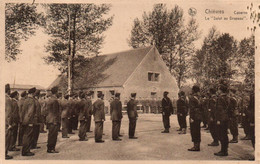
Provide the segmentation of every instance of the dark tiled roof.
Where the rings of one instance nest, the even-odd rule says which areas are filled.
[[[12,85],[14,84],[10,84],[11,89],[23,89],[27,90],[34,87],[39,90],[45,90],[45,88],[39,85],[30,85],[16,84]]]

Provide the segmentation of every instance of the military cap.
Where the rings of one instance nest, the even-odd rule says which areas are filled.
[[[65,99],[69,99],[70,95],[68,94],[64,96]]]
[[[58,91],[58,87],[56,86],[52,88],[51,89],[52,94],[56,94]]]
[[[136,97],[136,93],[131,93],[131,97]]]
[[[120,93],[116,93],[115,96],[116,97],[120,97]]]
[[[167,91],[166,91],[162,94],[167,95],[170,93]]]
[[[12,98],[13,98],[19,94],[17,93],[19,92],[15,91],[11,93],[10,96]]]
[[[34,94],[35,96],[39,96],[41,91],[40,90],[36,90]]]
[[[10,84],[6,84],[5,87],[5,93],[8,93],[10,90]]]
[[[36,88],[34,87],[28,90],[29,95],[30,94],[35,93],[36,92]]]
[[[24,91],[21,93],[21,97],[24,97],[28,94],[26,93],[28,92]]]
[[[200,90],[199,86],[195,85],[192,87],[192,91],[195,93],[200,92]]]

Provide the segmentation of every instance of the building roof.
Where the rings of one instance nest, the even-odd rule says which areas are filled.
[[[148,53],[153,47],[151,45],[150,47],[140,48],[130,50],[121,52],[104,55],[99,56],[92,59],[95,60],[91,63],[96,62],[93,67],[89,68],[87,69],[89,70],[81,70],[81,72],[87,71],[89,72],[93,72],[98,71],[98,73],[95,73],[97,78],[99,78],[98,82],[94,85],[90,87],[118,87],[123,86],[123,85],[141,62]],[[54,86],[55,86],[59,85],[66,80],[66,76],[65,75],[61,75],[57,77],[57,79],[47,88],[49,89]],[[82,82],[79,86],[84,88],[84,84],[83,83],[87,84],[88,83],[85,78],[85,82]],[[77,80],[75,80],[75,83],[77,83]],[[77,89],[77,87],[74,88]]]
[[[39,90],[45,90],[45,88],[39,85],[31,85],[17,84],[10,84],[10,88],[13,89],[18,89],[29,90],[29,89],[34,87]]]

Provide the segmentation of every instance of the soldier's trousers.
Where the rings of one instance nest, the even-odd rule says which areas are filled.
[[[163,119],[164,128],[167,129],[171,128],[170,127],[170,116],[168,115],[162,115]]]
[[[220,143],[221,141],[221,151],[223,152],[227,152],[229,142],[228,133],[227,135],[228,125],[228,121],[221,121],[219,126],[218,124],[217,126],[218,132]]]
[[[62,131],[62,137],[67,137],[68,135],[69,120],[68,118],[63,118],[61,119]]]
[[[32,146],[33,136],[33,127],[32,125],[28,126],[30,125],[25,125],[25,129],[23,139],[22,155],[26,154],[26,153],[30,152],[31,146]]]
[[[72,133],[72,130],[73,122],[71,117],[69,120],[68,118],[68,133]]]
[[[11,144],[12,138],[12,129],[8,129],[6,126],[5,131],[5,155],[9,154],[8,153],[9,148]]]
[[[212,137],[214,141],[214,142],[218,142],[219,138],[218,140],[217,126],[215,121],[210,121],[209,124],[209,129]]]
[[[120,129],[120,125],[121,121],[112,121],[112,139],[117,139],[120,137],[118,136],[120,132],[119,133]]]
[[[57,142],[57,138],[58,134],[59,126],[58,124],[54,125],[53,123],[49,123],[48,125],[49,129],[47,130],[49,130],[47,144],[47,149],[50,150],[55,150],[56,142]]]
[[[12,127],[12,137],[11,144],[9,148],[9,150],[16,147],[16,144],[18,132],[18,124],[16,124],[16,125]]]
[[[195,120],[191,123],[190,121],[190,133],[191,131],[192,142],[196,143],[200,143],[201,141],[201,127],[200,129],[201,120]]]
[[[187,126],[186,119],[186,115],[184,115],[180,116],[179,114],[177,115],[178,121],[180,128],[185,128],[186,130]]]
[[[37,125],[33,125],[33,137],[32,148],[36,148],[37,146],[37,144],[40,132],[40,126],[38,123]]]
[[[102,140],[103,130],[103,121],[97,121],[99,122],[95,122],[95,141],[99,141]]]
[[[135,136],[136,122],[136,118],[129,118],[129,134],[128,132],[129,136],[130,137],[134,137]]]
[[[90,117],[87,119],[87,132],[90,132],[91,122],[91,120],[92,116],[88,116]]]
[[[250,130],[249,131],[250,128],[250,122],[248,121],[248,117],[247,116],[243,116],[242,119],[242,123],[245,135],[247,136],[251,135],[249,134]]]
[[[23,142],[23,137],[25,130],[25,126],[20,124],[19,127],[18,140],[18,145],[21,146]]]
[[[233,136],[238,136],[238,117],[232,117],[229,123],[230,127],[229,125],[230,128],[230,131]]]
[[[81,139],[82,140],[86,138],[87,126],[87,121],[85,120],[80,120],[79,135],[78,133],[79,139]]]

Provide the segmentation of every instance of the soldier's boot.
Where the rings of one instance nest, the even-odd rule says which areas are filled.
[[[219,156],[228,156],[227,147],[226,147],[222,145],[221,146],[221,151],[217,153],[214,153],[214,155]]]
[[[160,133],[169,133],[169,128],[166,128],[165,130]]]
[[[230,143],[238,143],[238,136],[233,136],[233,139],[228,142]]]
[[[195,143],[194,141],[194,146],[191,148],[187,150],[189,151],[200,151],[200,143]]]
[[[181,132],[177,133],[180,134],[186,134],[186,128],[183,128]]]

